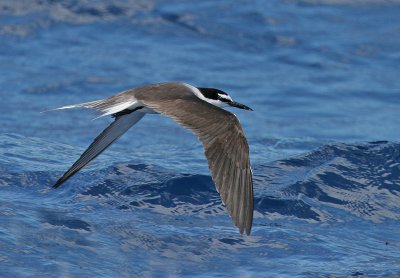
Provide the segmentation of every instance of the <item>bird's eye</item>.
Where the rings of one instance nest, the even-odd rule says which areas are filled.
[[[232,101],[226,98],[220,97],[218,97],[218,101],[219,100],[226,103],[230,102]]]

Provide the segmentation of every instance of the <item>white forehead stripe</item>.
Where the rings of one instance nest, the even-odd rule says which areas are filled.
[[[231,101],[232,101],[232,98],[230,96],[223,94],[218,93],[218,96],[223,99],[225,99]]]
[[[199,98],[209,103],[218,107],[225,107],[229,106],[225,103],[219,100],[215,100],[206,98],[200,91],[199,89],[193,86],[186,83],[181,83],[188,88]],[[232,100],[229,96],[225,95],[217,94],[221,97],[229,100],[232,101]]]

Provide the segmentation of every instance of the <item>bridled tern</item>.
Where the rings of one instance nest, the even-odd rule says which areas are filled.
[[[252,173],[249,156],[249,147],[241,125],[235,115],[221,108],[230,106],[248,110],[252,109],[235,101],[226,93],[220,90],[212,88],[197,88],[186,83],[169,82],[144,86],[128,90],[106,99],[61,107],[56,109],[64,109],[82,107],[94,109],[101,113],[100,117],[108,115],[114,116],[115,120],[100,134],[80,157],[62,177],[55,184],[53,188],[57,188],[100,154],[131,127],[135,124],[147,113],[164,115],[172,119],[195,134],[203,144],[212,178],[224,204],[234,223],[239,228],[241,235],[245,231],[248,236],[251,230],[253,217],[253,190]]]

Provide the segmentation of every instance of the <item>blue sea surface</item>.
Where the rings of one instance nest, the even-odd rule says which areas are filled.
[[[347,0],[161,1],[156,0],[74,1],[29,0],[0,2],[0,277],[400,277],[400,1]],[[148,115],[87,167],[56,190],[50,188],[102,130],[111,122],[112,118],[93,119],[96,113],[82,109],[42,112],[56,107],[104,98],[133,87],[166,81],[181,81],[200,87],[214,87],[226,91],[237,101],[252,107],[254,112],[229,108],[240,119],[249,141],[254,177],[255,207],[252,236],[240,235],[226,212],[210,176],[200,142],[190,133],[171,120],[159,115]]]

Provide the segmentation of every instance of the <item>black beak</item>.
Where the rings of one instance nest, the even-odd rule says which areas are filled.
[[[227,102],[227,104],[233,107],[236,107],[241,109],[253,111],[254,110],[249,107],[245,105],[241,104],[237,102],[231,101],[233,102]]]

